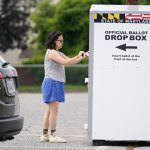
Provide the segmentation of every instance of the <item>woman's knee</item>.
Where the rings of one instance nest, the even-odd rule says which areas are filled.
[[[58,112],[59,102],[51,102],[50,105],[50,112],[57,114]]]
[[[50,106],[47,104],[45,107],[45,114],[49,115],[50,111]]]

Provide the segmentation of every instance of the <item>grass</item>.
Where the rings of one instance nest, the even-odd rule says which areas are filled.
[[[87,85],[70,85],[66,84],[65,87],[65,91],[68,92],[87,92],[88,88],[87,90]],[[20,86],[19,89],[20,92],[27,92],[31,93],[35,92],[33,93],[41,92],[41,85],[34,85],[30,86]]]
[[[68,92],[87,92],[88,88],[87,89],[87,85],[67,85],[66,83],[65,87],[65,91]]]

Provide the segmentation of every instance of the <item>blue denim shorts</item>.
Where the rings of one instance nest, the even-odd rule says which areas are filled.
[[[65,101],[64,90],[64,84],[65,83],[61,82],[48,78],[44,78],[43,82],[42,83],[42,91],[43,99],[44,103],[55,102],[53,101],[63,102]]]

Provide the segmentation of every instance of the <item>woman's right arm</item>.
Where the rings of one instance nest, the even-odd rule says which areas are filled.
[[[82,60],[82,58],[83,60],[82,55],[84,55],[84,52],[82,51],[80,51],[78,55],[74,57],[71,58],[67,57],[64,58],[59,54],[60,53],[55,50],[50,50],[48,54],[48,58],[58,63],[66,66],[69,65],[75,64]]]

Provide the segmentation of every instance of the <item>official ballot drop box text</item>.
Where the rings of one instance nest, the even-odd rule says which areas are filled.
[[[92,5],[90,11],[90,43],[89,50],[90,48],[89,67],[89,100],[88,123],[88,127],[89,137],[93,140],[132,141],[150,141],[150,6],[115,5]]]

